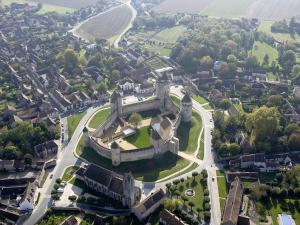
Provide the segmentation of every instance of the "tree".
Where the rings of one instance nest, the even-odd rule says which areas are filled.
[[[247,129],[251,132],[252,137],[255,142],[260,141],[268,141],[273,137],[277,134],[276,133],[280,130],[280,124],[279,122],[280,118],[280,114],[277,109],[278,108],[273,107],[269,108],[265,106],[259,108],[254,110],[252,113],[248,114],[245,125]]]
[[[188,203],[189,207],[190,205],[191,211],[192,209],[195,205],[195,203],[191,201],[189,201]]]
[[[212,67],[213,63],[213,59],[209,56],[205,56],[201,58],[200,62],[201,66],[205,69],[210,69]]]
[[[269,55],[267,54],[265,54],[263,61],[263,65],[266,66],[270,65],[269,64]]]
[[[220,106],[224,111],[229,109],[232,103],[231,102],[229,99],[222,99],[220,102]]]
[[[283,97],[280,95],[272,95],[270,96],[269,96],[267,104],[268,108],[269,107],[277,106],[276,107],[282,106],[283,102]]]
[[[198,214],[198,218],[200,216],[200,212],[203,210],[201,208],[197,207],[196,210]]]
[[[188,201],[187,195],[186,197],[183,193],[181,196],[182,201],[183,199],[184,205],[186,201]]]
[[[111,74],[110,79],[111,84],[113,84],[121,78],[120,73],[118,70],[113,70]]]
[[[17,147],[12,145],[9,145],[5,147],[3,151],[3,156],[2,154],[3,159],[11,160],[16,159],[18,159],[19,158],[21,153],[19,152],[21,151],[18,151]]]
[[[28,153],[24,155],[24,160],[25,164],[27,164],[31,165],[32,164],[33,156],[30,154]]]
[[[288,140],[288,146],[291,151],[295,151],[299,150],[300,142],[300,133],[296,132],[296,133],[291,134]]]
[[[137,113],[134,113],[130,115],[129,119],[129,123],[133,125],[137,128],[141,123],[142,121],[142,117],[141,115]]]
[[[72,202],[72,204],[76,201],[77,197],[78,196],[72,195],[67,198]]]
[[[105,82],[103,81],[102,81],[99,86],[99,91],[101,92],[105,92],[103,93],[107,92],[108,88]]]
[[[64,53],[64,71],[65,71],[71,74],[72,73],[74,69],[78,68],[79,62],[78,56],[77,55],[73,49],[66,49]]]
[[[195,171],[195,172],[192,173],[193,179],[194,181],[195,179],[198,174],[199,173]]]

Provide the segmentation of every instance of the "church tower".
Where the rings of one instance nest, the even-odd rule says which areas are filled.
[[[192,117],[192,109],[193,103],[192,105],[192,100],[189,94],[184,94],[186,95],[182,98],[181,103],[181,111],[182,121],[186,122],[190,122]]]

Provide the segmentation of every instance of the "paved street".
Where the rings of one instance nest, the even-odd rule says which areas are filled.
[[[204,154],[204,160],[200,160],[197,158],[197,154],[189,155],[182,152],[179,153],[180,156],[192,162],[196,162],[199,166],[194,170],[190,172],[169,180],[160,182],[141,182],[137,181],[137,183],[142,189],[144,197],[159,188],[165,189],[165,185],[175,179],[190,177],[195,170],[200,173],[203,169],[207,169],[208,173],[208,186],[210,193],[212,214],[211,221],[211,225],[219,225],[221,222],[221,213],[219,201],[218,184],[217,186],[216,172],[217,168],[214,162],[214,156],[211,147],[211,131],[213,127],[212,116],[211,112],[206,110],[197,102],[193,100],[193,107],[201,116],[203,125],[205,153]],[[101,107],[89,108],[76,129],[69,143],[62,150],[59,154],[57,164],[52,173],[54,178],[50,179],[48,178],[43,188],[40,190],[41,194],[41,200],[29,218],[25,223],[27,225],[35,224],[52,204],[51,197],[51,192],[57,178],[61,177],[65,168],[74,165],[80,165],[83,163],[80,159],[76,158],[73,152],[75,149],[82,133],[82,130],[94,113],[104,106],[99,106]],[[181,92],[182,87],[171,87],[171,93],[175,94],[181,98],[184,96]],[[62,122],[64,125],[65,132],[67,132],[67,119],[62,117]],[[67,140],[67,134],[65,134],[65,140]],[[214,178],[214,182],[212,178]]]

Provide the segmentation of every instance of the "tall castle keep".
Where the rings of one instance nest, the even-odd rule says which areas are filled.
[[[170,96],[170,83],[167,76],[163,75],[158,80],[156,86],[156,96],[145,101],[128,104],[123,104],[123,94],[116,90],[111,97],[111,107],[112,111],[110,115],[104,123],[98,127],[95,131],[91,132],[86,128],[84,130],[84,139],[85,145],[91,147],[101,156],[111,159],[112,165],[117,166],[122,162],[134,161],[144,159],[149,159],[158,157],[168,151],[177,154],[179,150],[179,140],[176,136],[177,129],[181,121],[186,122],[191,121],[192,115],[192,101],[189,95],[186,94],[181,101],[181,105],[177,106],[172,100]],[[151,119],[151,123],[149,127],[151,146],[144,148],[123,149],[120,145],[126,137],[130,131],[135,129],[123,119],[136,112],[150,111],[148,110],[160,110],[161,114],[156,117]],[[114,128],[116,128],[114,132],[110,131]]]

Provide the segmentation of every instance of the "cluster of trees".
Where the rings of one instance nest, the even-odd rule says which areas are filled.
[[[249,56],[248,52],[252,47],[255,40],[255,32],[250,29],[247,20],[237,25],[234,21],[226,20],[221,20],[208,18],[204,19],[197,23],[193,23],[193,28],[186,37],[179,41],[173,50],[170,56],[181,64],[187,72],[192,73],[196,72],[198,70],[206,70],[211,68],[213,61],[218,60],[226,62],[227,63],[222,65],[221,72],[221,76],[234,76],[237,71],[237,66],[241,66],[246,69],[257,65],[257,60],[253,60],[253,57]],[[247,29],[243,28],[246,26]]]
[[[274,22],[271,26],[271,31],[275,33],[289,33],[292,37],[296,34],[294,33],[300,34],[300,23],[297,23],[294,17],[293,18],[292,17],[288,23],[286,20],[278,21]]]
[[[194,219],[194,217],[188,214],[181,208],[185,207],[189,207],[191,212],[196,205],[193,201],[189,201],[189,198],[184,194],[186,193],[182,193],[183,189],[184,189],[182,185],[185,181],[185,179],[183,178],[180,179],[175,179],[173,182],[173,186],[170,182],[166,185],[167,189],[167,193],[172,197],[170,199],[166,200],[164,206],[164,207],[175,214],[184,221],[185,221],[189,224],[198,224],[198,221]],[[202,177],[203,177],[198,185],[202,185],[204,193],[204,199],[202,208],[197,206],[196,210],[198,214],[198,219],[202,219],[200,217],[200,212],[204,211],[204,218],[203,218],[207,223],[208,221],[209,223],[211,214],[210,213],[211,208],[209,195],[209,191],[207,187],[207,179],[208,175],[206,169],[201,172]],[[193,179],[193,183],[194,183],[196,178],[199,174],[197,172],[193,172],[192,175]],[[178,197],[176,199],[172,198],[174,196]]]
[[[45,123],[32,124],[28,123],[22,123],[11,129],[4,128],[1,130],[0,137],[0,158],[5,159],[16,159],[18,160],[25,159],[25,162],[30,164],[32,160],[34,152],[34,146],[42,143],[48,140],[56,139],[60,137],[60,133],[59,128],[55,127],[47,127]]]
[[[153,13],[151,13],[151,17],[141,16],[137,17],[134,22],[133,24],[133,28],[134,30],[144,28],[142,29],[151,30],[158,29],[169,28],[175,26],[176,22],[176,17],[172,15],[156,15]]]

